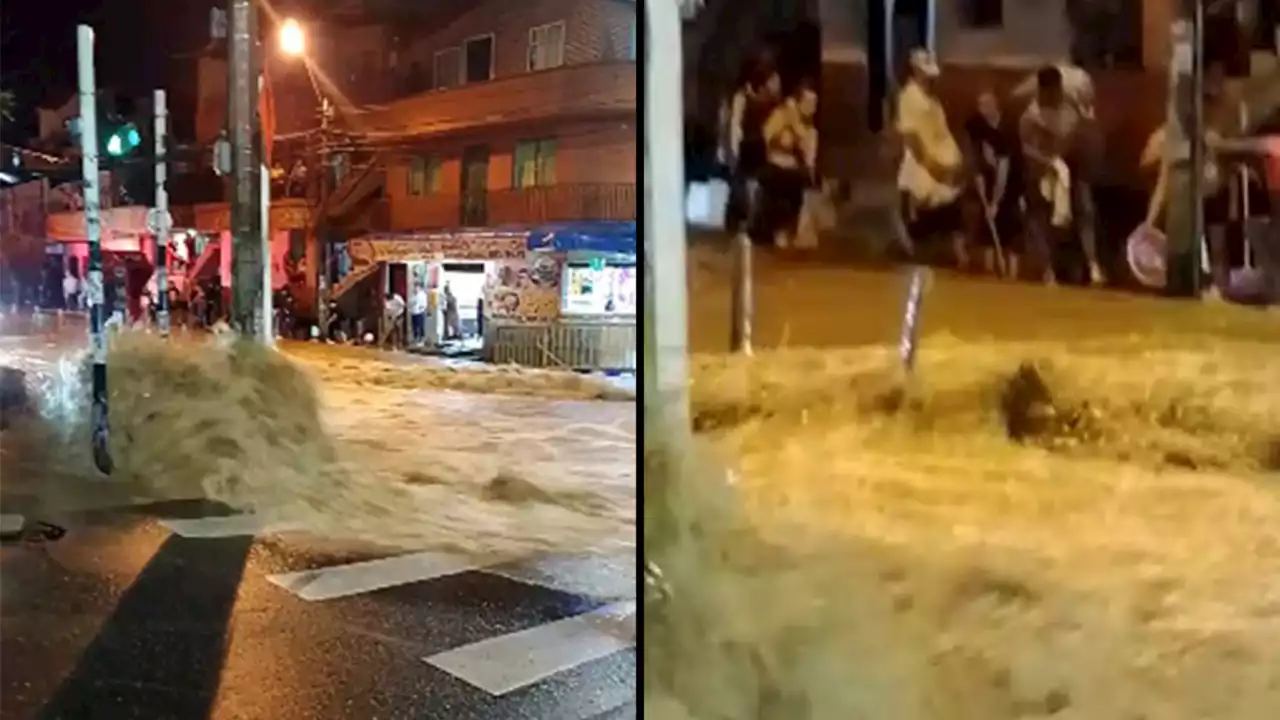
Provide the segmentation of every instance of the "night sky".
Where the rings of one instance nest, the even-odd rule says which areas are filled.
[[[76,24],[82,22],[93,25],[97,34],[97,81],[99,88],[114,88],[133,97],[144,97],[157,87],[168,90],[176,135],[189,135],[194,103],[194,61],[190,58],[208,43],[208,16],[213,0],[0,0],[0,87],[15,92],[18,106],[14,121],[0,128],[0,136],[7,142],[23,143],[35,130],[35,107],[57,105],[69,98],[76,88]]]

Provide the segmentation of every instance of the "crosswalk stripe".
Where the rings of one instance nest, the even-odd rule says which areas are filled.
[[[479,568],[474,561],[461,556],[429,552],[411,554],[305,571],[270,575],[268,580],[307,601],[321,601],[350,596],[455,574]]]
[[[553,675],[633,647],[636,601],[627,601],[561,620],[473,643],[425,658],[425,662],[493,695],[502,695],[543,680]]]
[[[21,532],[25,523],[25,519],[23,515],[17,514],[4,514],[0,516],[0,534],[13,534]]]
[[[299,524],[279,521],[252,514],[241,514],[222,517],[207,517],[195,519],[170,519],[161,521],[162,525],[177,535],[188,538],[222,538],[284,532],[303,529]]]
[[[579,596],[607,599],[633,598],[637,595],[636,555],[633,550],[622,553],[595,555],[548,556],[485,569],[485,572],[527,584],[539,586]]]

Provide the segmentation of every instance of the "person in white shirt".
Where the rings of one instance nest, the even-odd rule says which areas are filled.
[[[68,310],[79,310],[79,300],[80,286],[78,278],[68,270],[65,275],[63,281],[64,307]]]
[[[385,333],[385,342],[389,343],[393,349],[400,347],[403,343],[403,321],[406,305],[404,298],[399,293],[389,292],[386,296],[384,311],[384,316],[386,324]]]
[[[410,297],[409,308],[411,323],[411,342],[415,345],[421,345],[425,340],[426,315],[429,303],[428,293],[422,284],[417,284]]]
[[[968,255],[964,237],[961,198],[964,162],[960,147],[949,127],[945,111],[933,88],[941,71],[931,53],[917,48],[910,56],[910,77],[898,95],[896,111],[897,130],[903,142],[903,155],[898,174],[898,187],[903,199],[903,214],[910,242],[950,239],[957,266],[968,267]]]

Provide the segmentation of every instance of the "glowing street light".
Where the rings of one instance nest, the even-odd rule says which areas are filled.
[[[306,36],[302,27],[295,19],[286,19],[281,26],[279,33],[279,43],[281,52],[286,56],[295,57],[301,57],[306,51]]]

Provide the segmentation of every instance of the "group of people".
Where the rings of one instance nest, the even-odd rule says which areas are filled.
[[[1014,279],[1021,276],[1024,256],[1040,279],[1053,285],[1063,265],[1062,251],[1075,244],[1084,260],[1084,276],[1094,285],[1105,280],[1097,249],[1094,205],[1090,184],[1100,160],[1100,137],[1094,110],[1092,86],[1087,76],[1071,67],[1045,66],[1033,78],[1014,89],[1005,105],[1026,103],[1015,124],[1006,123],[1001,101],[992,90],[981,92],[960,139],[952,133],[945,110],[936,90],[940,69],[930,53],[918,49],[911,54],[908,77],[896,100],[896,127],[904,147],[897,180],[907,247],[913,253],[919,243],[947,243],[960,270],[972,268],[974,249],[980,250],[982,268]]]
[[[408,303],[397,291],[388,292],[384,298],[383,309],[384,322],[381,337],[376,341],[379,346],[389,346],[394,349],[405,347],[405,313],[409,314],[409,346],[422,346],[428,342],[428,317],[432,310],[431,294],[423,284],[419,283],[413,288]],[[449,342],[463,339],[458,300],[447,280],[442,287],[440,300],[443,307],[443,341]],[[478,333],[483,322],[482,305],[477,311]]]
[[[1094,285],[1107,281],[1100,257],[1094,186],[1104,163],[1102,130],[1097,123],[1094,86],[1087,72],[1068,64],[1046,66],[1012,90],[1003,102],[992,90],[981,92],[959,138],[954,135],[936,88],[940,69],[930,53],[918,49],[910,55],[909,75],[896,100],[896,127],[903,146],[898,178],[905,245],[913,254],[922,242],[948,248],[958,269],[972,269],[975,250],[981,253],[981,269],[1011,278],[1022,277],[1024,258],[1034,277],[1053,285],[1064,270]],[[1204,86],[1206,164],[1202,190],[1208,296],[1228,295],[1233,285],[1233,262],[1228,244],[1228,225],[1244,220],[1244,206],[1252,217],[1273,217],[1280,204],[1280,176],[1276,153],[1256,139],[1239,139],[1239,103],[1228,97],[1223,67],[1208,66]],[[1150,138],[1140,164],[1156,171],[1144,225],[1135,233],[1164,237],[1157,229],[1166,216],[1169,171],[1164,128],[1158,128]],[[1241,233],[1241,242],[1265,250],[1280,230],[1280,218],[1275,218],[1269,233]],[[1003,108],[1016,108],[1016,120],[1007,122]],[[1258,171],[1258,161],[1275,172]]]
[[[815,186],[818,178],[817,162],[818,134],[815,124],[818,96],[810,80],[799,80],[790,88],[784,88],[782,76],[771,59],[767,57],[752,62],[742,75],[735,91],[723,106],[721,112],[720,144],[716,157],[730,179],[728,221],[731,230],[746,230],[758,242],[771,242],[781,249],[804,243],[806,230],[802,223],[806,191]]]

